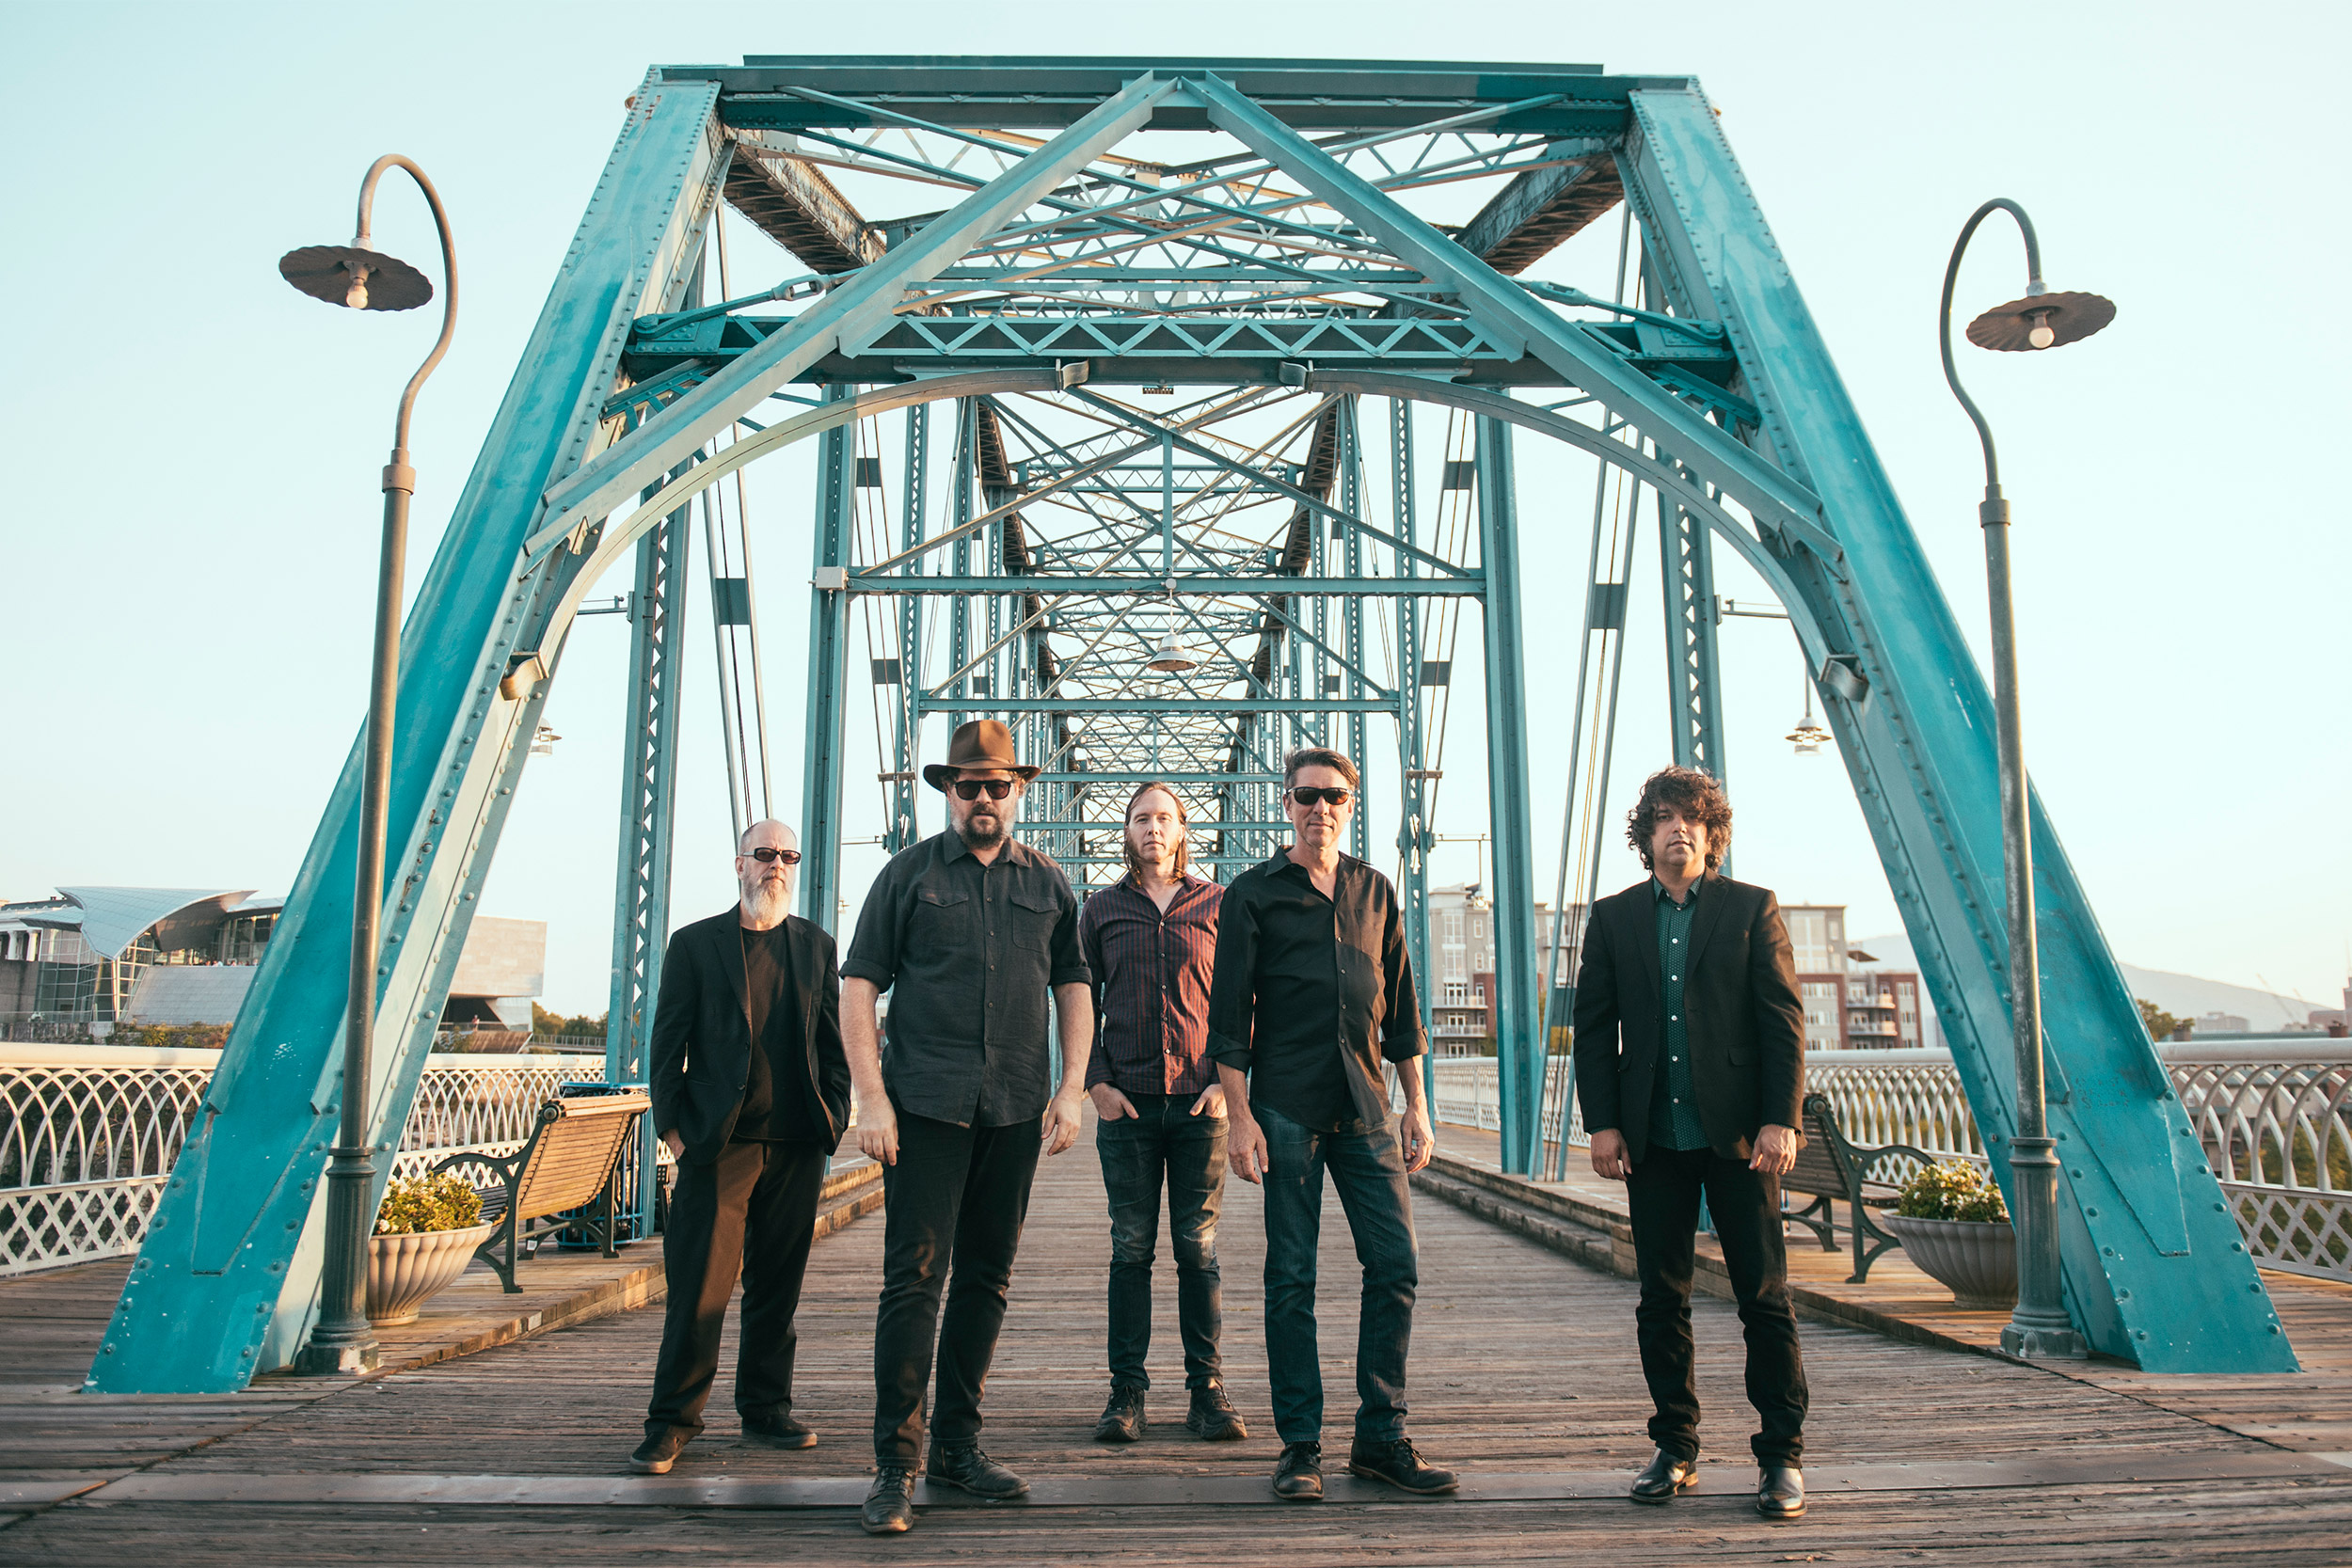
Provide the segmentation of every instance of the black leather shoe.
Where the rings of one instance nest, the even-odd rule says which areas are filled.
[[[926,1472],[927,1478],[958,1487],[985,1500],[1009,1500],[1027,1493],[1028,1483],[1009,1469],[991,1460],[976,1443],[934,1444]]]
[[[1321,1500],[1324,1493],[1319,1440],[1288,1444],[1284,1447],[1272,1480],[1272,1488],[1276,1496],[1285,1500]]]
[[[670,1429],[658,1435],[648,1435],[631,1454],[629,1462],[631,1470],[640,1474],[662,1475],[669,1472],[683,1450],[691,1440],[693,1433],[676,1429]]]
[[[748,1444],[789,1450],[806,1449],[817,1445],[818,1436],[812,1428],[787,1414],[771,1413],[759,1417],[745,1416],[742,1420],[742,1440]]]
[[[1192,1392],[1189,1412],[1185,1422],[1186,1428],[1205,1441],[1216,1442],[1244,1440],[1248,1435],[1246,1425],[1230,1402],[1220,1384],[1212,1383]]]
[[[1649,1504],[1662,1504],[1672,1501],[1676,1496],[1695,1484],[1698,1465],[1695,1459],[1679,1459],[1661,1449],[1647,1466],[1637,1476],[1629,1492],[1632,1501]]]
[[[1807,1509],[1801,1469],[1795,1465],[1767,1465],[1761,1467],[1756,1506],[1758,1514],[1768,1519],[1789,1520],[1802,1517]]]
[[[1347,1468],[1351,1474],[1383,1482],[1412,1495],[1432,1496],[1454,1492],[1460,1481],[1455,1472],[1429,1465],[1421,1458],[1410,1439],[1402,1436],[1382,1442],[1367,1442],[1359,1438],[1352,1444]]]
[[[1148,1424],[1145,1410],[1145,1389],[1131,1386],[1115,1386],[1093,1434],[1096,1442],[1126,1444],[1139,1441]]]
[[[875,1535],[902,1533],[911,1528],[914,1519],[912,1498],[914,1477],[912,1467],[894,1464],[882,1464],[861,1511],[861,1526],[866,1533]]]

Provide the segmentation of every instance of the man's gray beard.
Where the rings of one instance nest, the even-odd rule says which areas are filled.
[[[772,925],[789,912],[789,888],[782,883],[763,882],[744,898],[743,908],[755,918]]]
[[[1004,842],[1007,836],[1009,824],[1004,816],[993,817],[993,827],[983,827],[981,818],[976,816],[967,819],[959,830],[959,835],[968,847],[977,848],[992,847]]]

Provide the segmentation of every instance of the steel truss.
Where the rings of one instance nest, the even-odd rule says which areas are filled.
[[[800,440],[816,439],[803,883],[811,918],[834,924],[851,679],[876,697],[885,843],[912,843],[926,795],[913,787],[927,717],[1000,716],[1041,768],[1025,831],[1088,883],[1110,877],[1127,789],[1164,776],[1189,795],[1205,863],[1221,874],[1279,846],[1280,758],[1309,739],[1351,747],[1395,823],[1396,868],[1425,975],[1427,879],[1459,609],[1475,600],[1486,691],[1506,1164],[1531,1169],[1543,1086],[1513,441],[1541,435],[1601,460],[1657,512],[1667,580],[1677,759],[1722,768],[1709,550],[1731,547],[1784,604],[1867,816],[1979,1121],[1996,1147],[2011,1127],[1997,786],[1988,693],[1708,104],[1692,79],[1608,76],[1597,68],[1266,62],[751,60],[737,68],[656,68],[642,87],[405,628],[373,1106],[380,1140],[403,1121],[570,621],[606,571],[637,555],[636,652],[615,949],[613,1070],[630,1071],[657,990],[665,904],[685,508],[730,473]],[[291,1358],[315,1309],[319,1177],[335,1120],[358,784],[357,754],[337,787],[89,1379],[103,1391],[218,1391]],[[2094,1346],[2163,1371],[2291,1368],[2294,1359],[2074,874],[2036,803],[2053,1125],[2065,1159],[2068,1305]],[[1627,199],[1649,285],[1639,308],[1511,275]],[[722,197],[791,251],[800,266],[757,293],[699,307],[689,293]],[[1587,594],[1586,643],[1623,641],[1623,550]],[[1495,187],[1468,224],[1441,229],[1414,204],[1467,180]],[[867,220],[859,203],[901,203],[914,216]]]

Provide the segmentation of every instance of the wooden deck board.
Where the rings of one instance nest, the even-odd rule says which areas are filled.
[[[1115,1555],[1133,1563],[1521,1563],[1567,1560],[1909,1562],[1934,1556],[2000,1564],[2062,1553],[2079,1560],[2341,1562],[2352,1539],[2352,1469],[2147,1483],[2095,1478],[2100,1461],[2125,1476],[2134,1458],[2280,1455],[2277,1448],[2129,1389],[1810,1323],[1803,1333],[1814,1399],[1806,1464],[1823,1478],[1806,1521],[1768,1527],[1737,1496],[1691,1497],[1660,1511],[1602,1499],[1177,1508],[1155,1505],[929,1509],[911,1538],[868,1542],[842,1510],[110,1501],[103,1490],[36,1513],[0,1534],[0,1557],[27,1564],[97,1562],[164,1551],[179,1565],[355,1558],[418,1562],[609,1561],[638,1558],[1058,1563]],[[1648,1454],[1629,1282],[1571,1262],[1439,1202],[1417,1200],[1422,1277],[1410,1376],[1411,1432],[1434,1460],[1482,1473],[1629,1471]],[[1042,1166],[986,1405],[989,1451],[1036,1480],[1265,1475],[1277,1451],[1264,1389],[1260,1194],[1230,1182],[1222,1232],[1227,1383],[1252,1431],[1247,1443],[1207,1446],[1186,1435],[1170,1266],[1162,1251],[1153,1349],[1152,1431],[1133,1449],[1095,1446],[1089,1433],[1105,1391],[1104,1293],[1109,1245],[1098,1166],[1087,1145]],[[637,1436],[660,1329],[659,1313],[638,1309],[339,1391],[227,1434],[149,1473],[190,1478],[351,1474],[617,1476]],[[674,1474],[776,1479],[852,1478],[868,1465],[872,1323],[882,1228],[849,1228],[815,1253],[800,1319],[799,1408],[823,1440],[801,1454],[738,1447],[723,1361],[708,1432]],[[1751,1475],[1737,1318],[1726,1304],[1703,1298],[1694,1307],[1710,1474],[1734,1488]],[[1350,1425],[1357,1272],[1342,1216],[1327,1202],[1319,1303],[1327,1390],[1327,1458],[1337,1471]],[[1838,1467],[1960,1457],[2045,1458],[2074,1478],[2058,1486],[1849,1493],[1826,1489]],[[2309,1375],[2288,1389],[2263,1380],[2208,1380],[2213,1404],[2288,1426],[2328,1419],[2329,1384]]]

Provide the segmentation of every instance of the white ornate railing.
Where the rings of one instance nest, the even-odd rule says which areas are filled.
[[[2230,1045],[2187,1043],[2164,1053],[2177,1089],[2250,1250],[2265,1267],[2352,1281],[2352,1053],[2339,1041],[2297,1051],[2270,1044]]]
[[[2304,1047],[2285,1042],[2167,1043],[2157,1048],[2233,1209],[2249,1251],[2265,1268],[2352,1281],[2352,1047],[2331,1039]],[[1949,1053],[1938,1049],[1808,1052],[1807,1086],[1829,1097],[1845,1134],[1859,1145],[1909,1144],[1938,1155],[1984,1161],[1984,1148]],[[1497,1062],[1491,1057],[1435,1061],[1437,1119],[1492,1131],[1500,1128]],[[1547,1080],[1542,1134],[1549,1144],[1560,1136],[1563,1101],[1569,1100],[1565,1060],[1554,1057]],[[1567,1141],[1575,1148],[1589,1143],[1573,1104],[1567,1107]]]
[[[0,1276],[135,1252],[218,1057],[216,1051],[0,1044]],[[532,1116],[564,1082],[601,1079],[601,1056],[436,1054],[429,1057],[393,1168],[396,1175],[412,1175],[455,1149],[510,1153],[529,1138]]]

